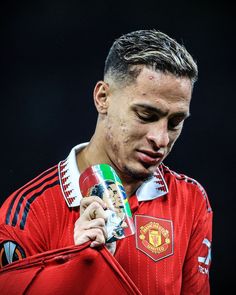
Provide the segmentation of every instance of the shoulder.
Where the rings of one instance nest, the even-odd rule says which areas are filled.
[[[172,170],[168,167],[166,165],[162,164],[160,168],[160,169],[163,174],[169,188],[171,191],[171,189],[175,191],[180,193],[183,197],[190,197],[188,198],[191,202],[191,203],[195,200],[196,202],[200,204],[201,203],[206,205],[207,211],[212,211],[209,201],[207,193],[203,186],[196,180],[182,173],[178,173]]]
[[[55,189],[60,189],[60,184],[58,174],[58,170],[57,165],[45,171],[27,183],[9,196],[7,200],[3,204],[1,208],[0,222],[9,225],[14,226],[19,225],[20,229],[24,229],[28,214],[40,206],[42,211],[44,210],[43,203],[52,201],[48,194],[50,190],[51,191]]]

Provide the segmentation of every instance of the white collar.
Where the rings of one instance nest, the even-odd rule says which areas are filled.
[[[75,207],[79,206],[81,201],[82,197],[79,186],[79,181],[80,173],[77,166],[76,155],[78,151],[85,147],[88,143],[88,142],[77,145],[73,148],[70,153],[66,160],[62,161],[58,164],[58,168],[60,184],[62,193],[69,208],[70,207]],[[146,181],[140,186],[136,192],[136,194],[138,201],[146,201],[154,199],[162,196],[168,194],[168,188],[166,183],[161,172],[158,167],[154,175],[150,179]]]

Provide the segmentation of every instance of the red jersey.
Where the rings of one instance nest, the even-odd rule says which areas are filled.
[[[62,295],[68,294],[73,295],[85,295],[110,294],[112,289],[112,294],[117,295],[141,295],[134,283],[125,272],[118,262],[112,257],[110,253],[105,247],[100,250],[89,248],[89,242],[79,246],[72,246],[56,250],[44,252],[18,261],[10,264],[6,267],[0,269],[0,277],[1,295],[27,294],[34,295],[53,295],[51,294]]]
[[[162,164],[151,179],[146,181],[129,200],[135,223],[136,235],[117,241],[116,253],[110,258],[116,260],[134,283],[142,294],[188,294],[209,294],[209,270],[211,258],[212,218],[212,211],[206,193],[199,183],[192,179],[174,172]],[[2,206],[0,214],[0,262],[2,266],[21,258],[27,257],[50,250],[66,247],[74,244],[73,236],[74,224],[79,216],[79,204],[82,197],[79,188],[79,173],[76,162],[76,154],[85,144],[74,147],[66,160],[61,162],[56,166],[43,173],[12,194]]]

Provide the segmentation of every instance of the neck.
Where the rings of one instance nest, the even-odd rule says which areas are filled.
[[[132,196],[137,189],[141,184],[143,182],[139,181],[137,181],[133,182],[135,181],[130,182],[130,183],[125,180],[127,179],[125,179],[120,176],[119,176],[122,182],[123,187],[124,186],[126,193],[128,197]]]
[[[105,159],[103,160],[104,157],[102,156],[100,151],[99,150],[99,146],[97,146],[96,141],[95,142],[93,137],[92,137],[88,145],[79,152],[76,157],[77,159],[77,163],[80,173],[90,166],[98,164],[106,163]]]
[[[84,170],[93,165],[102,164],[107,164],[113,167],[120,178],[125,189],[126,193],[128,197],[132,195],[140,185],[141,185],[142,181],[135,180],[130,176],[123,173],[115,166],[107,156],[104,149],[99,145],[97,143],[94,136],[93,138],[92,136],[90,143],[83,149],[77,154],[77,164],[80,172],[81,174]]]

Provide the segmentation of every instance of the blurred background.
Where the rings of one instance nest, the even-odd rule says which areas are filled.
[[[169,167],[196,179],[206,188],[214,213],[214,222],[211,278],[212,294],[235,294],[227,291],[231,286],[234,290],[235,264],[235,238],[234,233],[236,196],[234,187],[235,181],[235,109],[236,105],[235,88],[235,18],[233,6],[227,1],[156,1],[78,1],[73,0],[5,1],[0,3],[0,78],[1,168],[1,204],[8,195],[47,168],[66,158],[71,148],[78,143],[89,140],[94,130],[97,117],[92,96],[94,86],[97,80],[102,79],[105,58],[112,42],[122,34],[139,29],[156,29],[161,30],[185,45],[199,65],[199,79],[195,86],[191,108],[191,118],[187,120],[183,133],[166,162]]]

